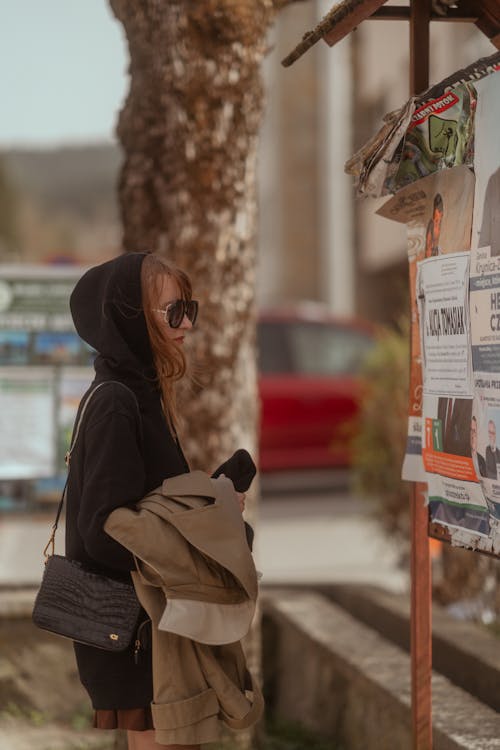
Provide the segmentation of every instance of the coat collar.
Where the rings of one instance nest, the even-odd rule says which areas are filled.
[[[175,526],[185,539],[200,551],[232,573],[238,579],[252,601],[257,598],[257,579],[253,559],[247,543],[243,520],[239,506],[234,496],[234,488],[230,479],[212,479],[203,471],[193,471],[164,480],[161,487],[148,494],[137,506],[141,509],[146,509]]]

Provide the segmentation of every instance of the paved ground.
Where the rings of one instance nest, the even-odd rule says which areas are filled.
[[[345,492],[338,491],[299,495],[290,497],[276,496],[268,497],[262,502],[256,544],[257,566],[263,571],[263,583],[291,583],[344,581],[374,583],[396,591],[402,591],[407,586],[407,573],[398,568],[398,552],[382,535],[378,527],[369,515],[369,506]]]
[[[397,551],[381,534],[376,524],[371,520],[369,503],[358,499],[336,483],[336,477],[319,474],[306,478],[302,475],[286,475],[278,481],[264,483],[264,495],[260,508],[260,519],[256,535],[256,564],[263,574],[263,583],[320,582],[339,581],[377,583],[393,590],[402,590],[407,584],[407,572],[399,569]],[[43,565],[42,551],[50,532],[51,516],[36,518],[15,518],[4,515],[0,520],[0,585],[36,585],[40,579]],[[63,552],[64,528],[62,524],[58,529],[56,551]],[[307,488],[307,484],[315,486],[313,490]]]

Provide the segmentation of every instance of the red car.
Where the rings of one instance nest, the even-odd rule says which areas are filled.
[[[350,441],[355,425],[360,393],[358,376],[362,363],[374,340],[373,327],[365,321],[332,317],[314,307],[306,306],[287,310],[262,311],[258,325],[259,371],[259,385],[261,404],[260,468],[263,472],[286,469],[330,467],[348,467],[350,463]]]

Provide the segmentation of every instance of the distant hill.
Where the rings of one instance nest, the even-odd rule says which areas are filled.
[[[119,146],[110,144],[84,145],[47,149],[21,149],[0,151],[0,162],[4,185],[12,207],[9,213],[9,231],[0,231],[0,260],[50,261],[54,257],[65,257],[84,262],[113,254],[119,250],[121,232],[116,187],[121,161]]]
[[[3,163],[8,177],[20,193],[28,194],[46,210],[50,212],[70,212],[84,219],[105,215],[112,220],[117,220],[116,183],[121,161],[119,147],[110,144],[67,147],[44,150],[24,150],[0,151],[0,158]]]

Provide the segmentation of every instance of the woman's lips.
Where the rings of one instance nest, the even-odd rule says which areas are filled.
[[[184,337],[182,336],[180,337],[178,337],[174,339],[177,342],[181,344],[184,342]]]

